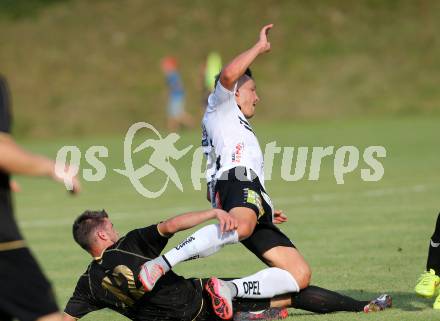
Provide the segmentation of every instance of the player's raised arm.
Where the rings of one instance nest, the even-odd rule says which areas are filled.
[[[229,90],[233,89],[234,85],[256,58],[260,54],[270,51],[271,47],[270,43],[268,40],[268,34],[269,30],[273,27],[273,24],[270,24],[263,27],[260,32],[259,39],[256,44],[249,49],[239,55],[232,60],[227,66],[222,69],[220,76],[220,82],[222,86]]]
[[[57,176],[55,173],[55,162],[43,156],[31,153],[22,148],[17,144],[15,142],[11,136],[7,134],[0,134],[0,169],[8,173],[29,176],[44,176],[49,177],[59,182],[63,182],[62,178]],[[79,192],[80,188],[78,179],[74,176],[73,181],[73,193]]]
[[[205,211],[189,212],[169,219],[165,221],[158,224],[158,230],[162,235],[169,236],[184,230],[189,229],[212,219],[218,219],[220,227],[222,233],[230,231],[236,229],[238,226],[238,222],[235,218],[224,211],[219,209],[211,209]]]

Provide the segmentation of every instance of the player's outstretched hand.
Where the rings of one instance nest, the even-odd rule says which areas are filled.
[[[236,229],[238,228],[238,222],[236,218],[227,212],[219,209],[216,209],[216,217],[219,222],[220,227],[221,231],[222,234]]]
[[[275,210],[274,212],[273,223],[277,224],[281,224],[285,222],[287,222],[288,218],[287,217],[282,210]]]
[[[72,181],[72,190],[70,190],[70,193],[75,195],[79,193],[80,193],[81,189],[80,180],[79,182],[78,176],[74,176]]]
[[[258,43],[259,49],[260,54],[263,53],[269,52],[271,49],[271,45],[269,41],[268,40],[268,35],[269,31],[273,26],[273,24],[268,24],[261,29]]]
[[[58,163],[53,166],[54,171],[52,174],[52,178],[56,181],[64,184],[70,193],[74,195],[79,193],[81,191],[81,187],[80,182],[78,178],[78,168],[74,166],[70,165],[70,166]]]

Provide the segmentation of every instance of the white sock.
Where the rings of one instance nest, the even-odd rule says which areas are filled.
[[[236,285],[238,292],[236,297],[247,298],[271,298],[277,295],[288,293],[297,292],[300,290],[297,282],[290,273],[282,269],[273,267],[265,269],[258,272],[253,275],[244,278],[236,279],[231,281]]]
[[[218,224],[211,224],[200,229],[179,244],[179,245],[163,255],[168,264],[172,267],[181,262],[192,259],[206,257],[211,255],[220,250],[224,245],[238,243],[239,239],[237,231],[235,230],[221,234],[220,227]]]

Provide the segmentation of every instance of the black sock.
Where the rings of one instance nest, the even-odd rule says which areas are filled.
[[[370,301],[359,301],[344,295],[322,288],[315,286],[310,286],[297,293],[292,293],[291,295],[293,308],[300,309],[316,313],[328,313],[340,311],[357,312],[362,312],[364,308]],[[270,307],[270,299],[244,299],[241,298],[234,300],[234,311],[255,311],[267,309]]]
[[[435,230],[431,238],[431,243],[430,241],[427,263],[427,271],[431,270],[429,269],[434,269],[437,275],[440,275],[440,213],[438,214]]]
[[[338,311],[361,312],[370,301],[359,301],[354,299],[326,289],[315,286],[310,286],[297,293],[292,293],[292,307],[317,313],[329,313]]]

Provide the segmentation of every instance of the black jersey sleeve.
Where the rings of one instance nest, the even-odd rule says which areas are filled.
[[[5,78],[0,75],[0,132],[6,133],[10,133],[11,126],[10,103],[10,96],[7,82]]]
[[[102,309],[98,302],[95,300],[91,291],[89,281],[88,274],[83,274],[78,281],[76,287],[72,296],[69,300],[65,308],[64,312],[69,315],[77,319],[81,318],[87,314],[91,312],[96,311]]]
[[[158,229],[157,224],[146,227],[134,230],[128,233],[125,238],[123,242],[126,247],[130,247],[130,250],[140,252],[139,254],[143,255],[149,258],[154,258],[160,255],[162,251],[166,246],[169,238],[163,236],[159,233]]]

